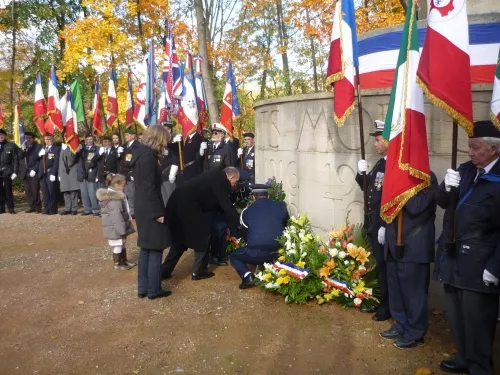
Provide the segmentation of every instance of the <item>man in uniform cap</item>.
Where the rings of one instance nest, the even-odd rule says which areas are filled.
[[[23,152],[23,156],[21,164],[20,178],[23,180],[24,184],[26,198],[30,208],[25,213],[41,213],[40,186],[40,163],[42,155],[42,146],[36,142],[34,133],[27,131],[29,132],[25,132],[25,141],[21,147]]]
[[[500,161],[500,131],[489,121],[474,122],[473,134],[469,139],[469,161],[459,166],[457,171],[448,169],[438,194],[438,204],[449,212],[451,201],[450,197],[452,188],[458,188],[458,202],[455,213],[455,246],[448,245],[440,258],[439,280],[443,283],[448,302],[449,320],[457,351],[453,359],[442,361],[440,366],[443,371],[451,373],[468,373],[472,375],[493,375],[493,346],[499,308],[500,278]],[[443,237],[448,235],[449,223],[447,219],[443,228]]]
[[[245,148],[239,148],[237,152],[238,161],[237,162],[237,166],[241,166],[239,160],[242,156],[243,160],[243,169],[249,171],[249,183],[255,183],[255,143],[254,139],[255,137],[254,133],[248,132],[243,134],[245,144]]]
[[[12,182],[17,176],[19,169],[19,150],[16,144],[7,140],[7,132],[0,128],[0,214],[5,213],[5,205],[7,205],[8,212],[11,214],[15,214],[12,187]]]
[[[98,180],[98,176],[101,165],[98,163],[103,152],[104,151],[94,145],[93,135],[89,134],[85,136],[85,145],[80,151],[80,162],[78,165],[77,174],[80,185],[81,196],[84,208],[84,212],[80,216],[85,216],[93,214],[96,216],[100,216],[100,209],[96,195]]]
[[[41,178],[42,189],[44,205],[44,209],[43,214],[53,215],[57,213],[57,203],[56,199],[57,187],[57,180],[59,168],[60,147],[54,144],[54,138],[52,134],[46,133],[44,137],[45,143],[45,147],[39,152],[42,156],[42,161],[39,166],[39,174]]]
[[[118,147],[112,146],[112,138],[106,135],[103,139],[102,146],[99,151],[101,155],[99,173],[98,177],[99,187],[104,189],[106,186],[106,178],[109,173],[116,174],[120,172],[120,155],[118,151]]]
[[[362,309],[361,312],[376,312],[372,319],[376,321],[383,321],[390,318],[389,301],[387,278],[387,265],[385,260],[384,247],[378,241],[378,231],[382,224],[382,220],[380,216],[381,201],[385,170],[387,150],[387,144],[383,138],[384,122],[376,119],[375,124],[375,132],[368,134],[375,138],[374,148],[376,153],[381,157],[376,163],[370,172],[366,175],[366,187],[368,194],[368,213],[365,219],[365,226],[375,257],[378,273],[378,277],[380,288],[380,303],[376,309]],[[356,181],[363,191],[363,176],[367,171],[368,166],[366,160],[358,160],[358,172],[356,176]]]
[[[213,123],[212,128],[212,142],[211,147],[208,148],[208,162],[207,171],[222,170],[227,167],[233,166],[233,162],[231,146],[225,142],[225,137],[227,133],[227,129],[223,125],[219,123]]]
[[[240,285],[240,289],[245,289],[254,285],[255,279],[254,275],[248,268],[247,264],[252,264],[257,265],[274,261],[278,256],[279,244],[276,239],[281,235],[289,219],[289,215],[286,206],[284,202],[269,200],[268,189],[269,185],[252,185],[251,188],[255,201],[241,213],[240,222],[243,228],[244,236],[246,243],[244,247],[237,249],[228,256],[233,267],[238,273],[242,280]]]
[[[134,178],[132,174],[131,159],[132,161],[132,151],[137,148],[141,147],[139,142],[136,139],[136,131],[132,128],[128,128],[125,132],[125,137],[126,143],[124,149],[124,165],[123,174],[126,176],[127,184],[125,188],[125,193],[127,197],[132,218],[135,218],[135,191]]]

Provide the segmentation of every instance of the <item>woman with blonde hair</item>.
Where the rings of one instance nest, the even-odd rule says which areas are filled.
[[[132,151],[131,165],[135,183],[135,215],[138,233],[138,245],[140,249],[138,265],[138,297],[143,298],[147,296],[151,300],[168,296],[171,292],[161,288],[161,263],[163,250],[171,245],[171,236],[165,218],[165,207],[162,197],[161,190],[162,180],[160,162],[160,158],[170,140],[170,135],[167,129],[161,126],[150,126],[143,134],[141,141],[142,145]]]

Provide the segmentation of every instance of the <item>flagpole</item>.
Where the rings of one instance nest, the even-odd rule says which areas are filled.
[[[361,158],[366,161],[364,131],[363,116],[361,95],[359,67],[357,66],[355,67],[356,79],[358,108],[359,124],[359,130],[361,149]],[[367,180],[367,176],[365,171],[362,175],[362,186],[364,201],[364,206],[365,224],[368,223],[369,218],[368,215],[368,203]]]
[[[455,250],[455,215],[456,207],[458,199],[458,190],[456,187],[452,187],[450,192],[449,219],[448,238],[445,246],[447,253],[453,254]],[[458,122],[453,119],[452,142],[451,165],[451,169],[456,170],[457,168],[458,141]]]
[[[179,158],[180,169],[180,173],[183,174],[184,167],[183,160],[182,151],[181,142],[183,141],[180,141],[179,143],[178,141]]]
[[[238,121],[239,125],[238,126],[238,137],[240,144],[240,148],[242,148],[241,130],[241,123],[242,122]],[[243,168],[243,155],[240,155],[240,166],[242,170]]]

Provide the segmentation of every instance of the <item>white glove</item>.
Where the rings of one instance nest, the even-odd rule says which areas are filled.
[[[60,176],[58,177],[59,183],[61,181],[61,177]]]
[[[22,143],[24,144],[21,145],[21,149],[24,151],[26,151],[27,147],[27,145],[26,141]]]
[[[96,178],[96,184],[98,182],[98,178]]]
[[[29,174],[29,177],[33,177],[31,178],[35,177],[36,173],[34,170],[31,170]]]
[[[177,135],[173,138],[172,143],[177,143],[182,141],[182,135],[179,134]]]
[[[104,147],[100,147],[99,151],[99,155],[100,155],[104,154],[105,150]]]
[[[67,146],[64,142],[61,146],[62,150],[66,150],[67,148]]]
[[[12,180],[14,180],[17,176],[17,174],[13,173],[12,172],[11,179]]]
[[[385,243],[386,232],[386,228],[384,227],[380,227],[378,231],[378,240],[379,244],[384,245]]]
[[[46,153],[45,154],[45,149],[42,148],[39,153],[38,156],[41,157],[45,155]]]
[[[51,182],[55,182],[56,181],[56,177],[54,175],[50,175],[49,178]]]
[[[361,174],[367,171],[368,167],[366,160],[362,160],[364,159],[358,161],[358,174]]]
[[[203,156],[205,151],[207,148],[207,142],[202,142],[200,145],[200,156]]]
[[[243,150],[242,148],[238,148],[237,152],[237,156],[238,158],[243,155]]]
[[[448,169],[444,179],[445,185],[445,189],[448,193],[451,189],[451,187],[458,187],[460,183],[461,178],[459,172],[456,171],[452,169]]]
[[[485,269],[483,272],[483,282],[484,282],[486,286],[489,286],[491,284],[497,286],[499,282],[499,279],[495,276]]]
[[[89,173],[92,172],[93,169],[91,169],[93,168],[89,169],[88,173],[89,171]]]
[[[119,146],[117,152],[118,150],[118,154],[120,154],[124,152],[124,150],[122,146]]]
[[[131,181],[134,181],[134,177],[132,176],[130,176]]]
[[[170,170],[169,177],[169,182],[171,183],[175,183],[176,177],[179,167],[176,165],[172,165]]]

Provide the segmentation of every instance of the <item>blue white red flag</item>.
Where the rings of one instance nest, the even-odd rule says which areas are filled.
[[[38,71],[35,87],[34,105],[33,112],[33,120],[42,136],[45,132],[45,118],[47,110],[42,87],[41,75]]]
[[[228,65],[228,71],[227,75],[225,88],[222,105],[220,118],[220,122],[227,130],[229,137],[233,138],[233,121],[236,116],[240,114],[239,99],[238,101],[236,86],[232,68],[232,62],[230,61]]]
[[[148,126],[155,125],[157,121],[157,109],[156,86],[156,66],[154,56],[154,43],[155,42],[151,41],[150,49],[146,59],[146,87],[145,110],[144,123]]]
[[[117,77],[114,68],[111,68],[109,80],[108,90],[107,107],[107,117],[106,121],[108,126],[112,127],[118,115],[118,104],[117,100],[116,87]]]
[[[172,94],[174,98],[181,99],[183,92],[183,80],[182,78],[183,72],[178,61],[177,52],[176,54],[175,42],[172,38],[172,63],[171,67],[173,84]]]
[[[94,97],[93,106],[93,127],[94,131],[97,135],[102,136],[106,131],[106,124],[104,120],[104,115],[103,110],[101,90],[100,83],[98,78],[96,78],[95,81]]]
[[[134,123],[134,99],[131,73],[129,70],[128,75],[126,105],[126,120],[125,124],[127,128],[131,127]]]
[[[192,63],[191,54],[188,52],[186,67],[184,68],[183,81],[183,94],[179,110],[177,114],[179,123],[181,127],[184,140],[197,130],[199,118],[197,101],[194,77],[192,69]]]
[[[76,153],[78,151],[79,143],[78,131],[77,116],[75,109],[74,101],[72,95],[71,90],[67,89],[66,94],[66,106],[65,129],[64,140],[67,145],[72,152],[72,153]]]
[[[334,120],[338,126],[343,126],[348,116],[352,113],[355,103],[355,68],[359,66],[354,4],[352,0],[338,0],[334,13],[330,51],[328,65],[326,83],[332,85],[334,89]]]
[[[45,131],[53,134],[56,128],[60,131],[64,130],[63,129],[62,113],[59,107],[59,98],[57,78],[56,73],[56,66],[52,64],[50,74],[48,88],[47,119],[45,123]]]
[[[198,132],[201,132],[202,129],[206,127],[208,120],[208,113],[207,102],[208,104],[203,78],[202,69],[202,65],[203,57],[198,55],[194,56],[195,70],[195,85],[197,97],[199,116],[199,123]]]

